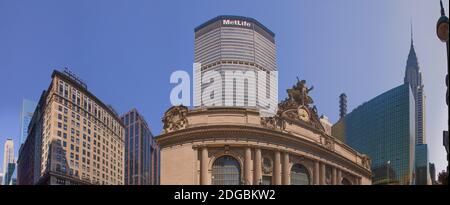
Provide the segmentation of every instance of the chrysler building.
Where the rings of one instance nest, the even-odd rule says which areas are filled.
[[[419,65],[414,46],[412,28],[411,31],[411,44],[406,66],[404,82],[410,84],[413,95],[415,99],[415,105],[416,127],[416,144],[426,144],[425,131],[425,101],[424,86],[422,83],[422,75]]]

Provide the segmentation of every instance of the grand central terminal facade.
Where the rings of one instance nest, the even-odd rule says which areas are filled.
[[[160,182],[164,185],[371,185],[371,161],[367,156],[356,151],[327,133],[320,121],[315,106],[311,106],[312,102],[304,81],[298,81],[297,85],[287,91],[289,97],[279,103],[277,115],[270,117],[261,117],[257,109],[233,107],[199,107],[191,109],[181,105],[172,107],[166,112],[163,118],[164,128],[163,133],[156,138],[160,146]]]

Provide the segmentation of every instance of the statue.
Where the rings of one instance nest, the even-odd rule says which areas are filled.
[[[290,99],[296,102],[300,105],[308,106],[308,105],[313,103],[313,102],[312,98],[308,95],[310,91],[314,89],[314,87],[313,86],[309,88],[306,85],[306,81],[304,80],[299,80],[298,76],[297,79],[297,83],[292,89],[288,89],[288,91],[289,99]]]

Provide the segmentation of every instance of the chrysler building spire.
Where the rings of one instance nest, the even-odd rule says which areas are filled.
[[[413,32],[413,27],[411,21],[411,43],[405,71],[404,83],[408,83],[410,85],[413,95],[415,99],[416,133],[416,144],[426,144],[425,137],[425,101],[424,86],[422,83],[422,73],[420,72],[420,68],[417,56],[414,45]]]

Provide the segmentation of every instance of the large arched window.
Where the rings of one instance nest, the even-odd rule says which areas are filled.
[[[240,166],[238,161],[232,157],[230,156],[222,156],[214,161],[212,169],[212,184],[215,185],[239,185],[240,183]]]
[[[343,178],[341,182],[342,185],[352,185],[352,184],[347,178]]]
[[[291,184],[294,185],[309,185],[310,183],[310,176],[307,169],[302,165],[298,164],[294,164],[294,165],[291,169],[290,177],[291,179]]]

